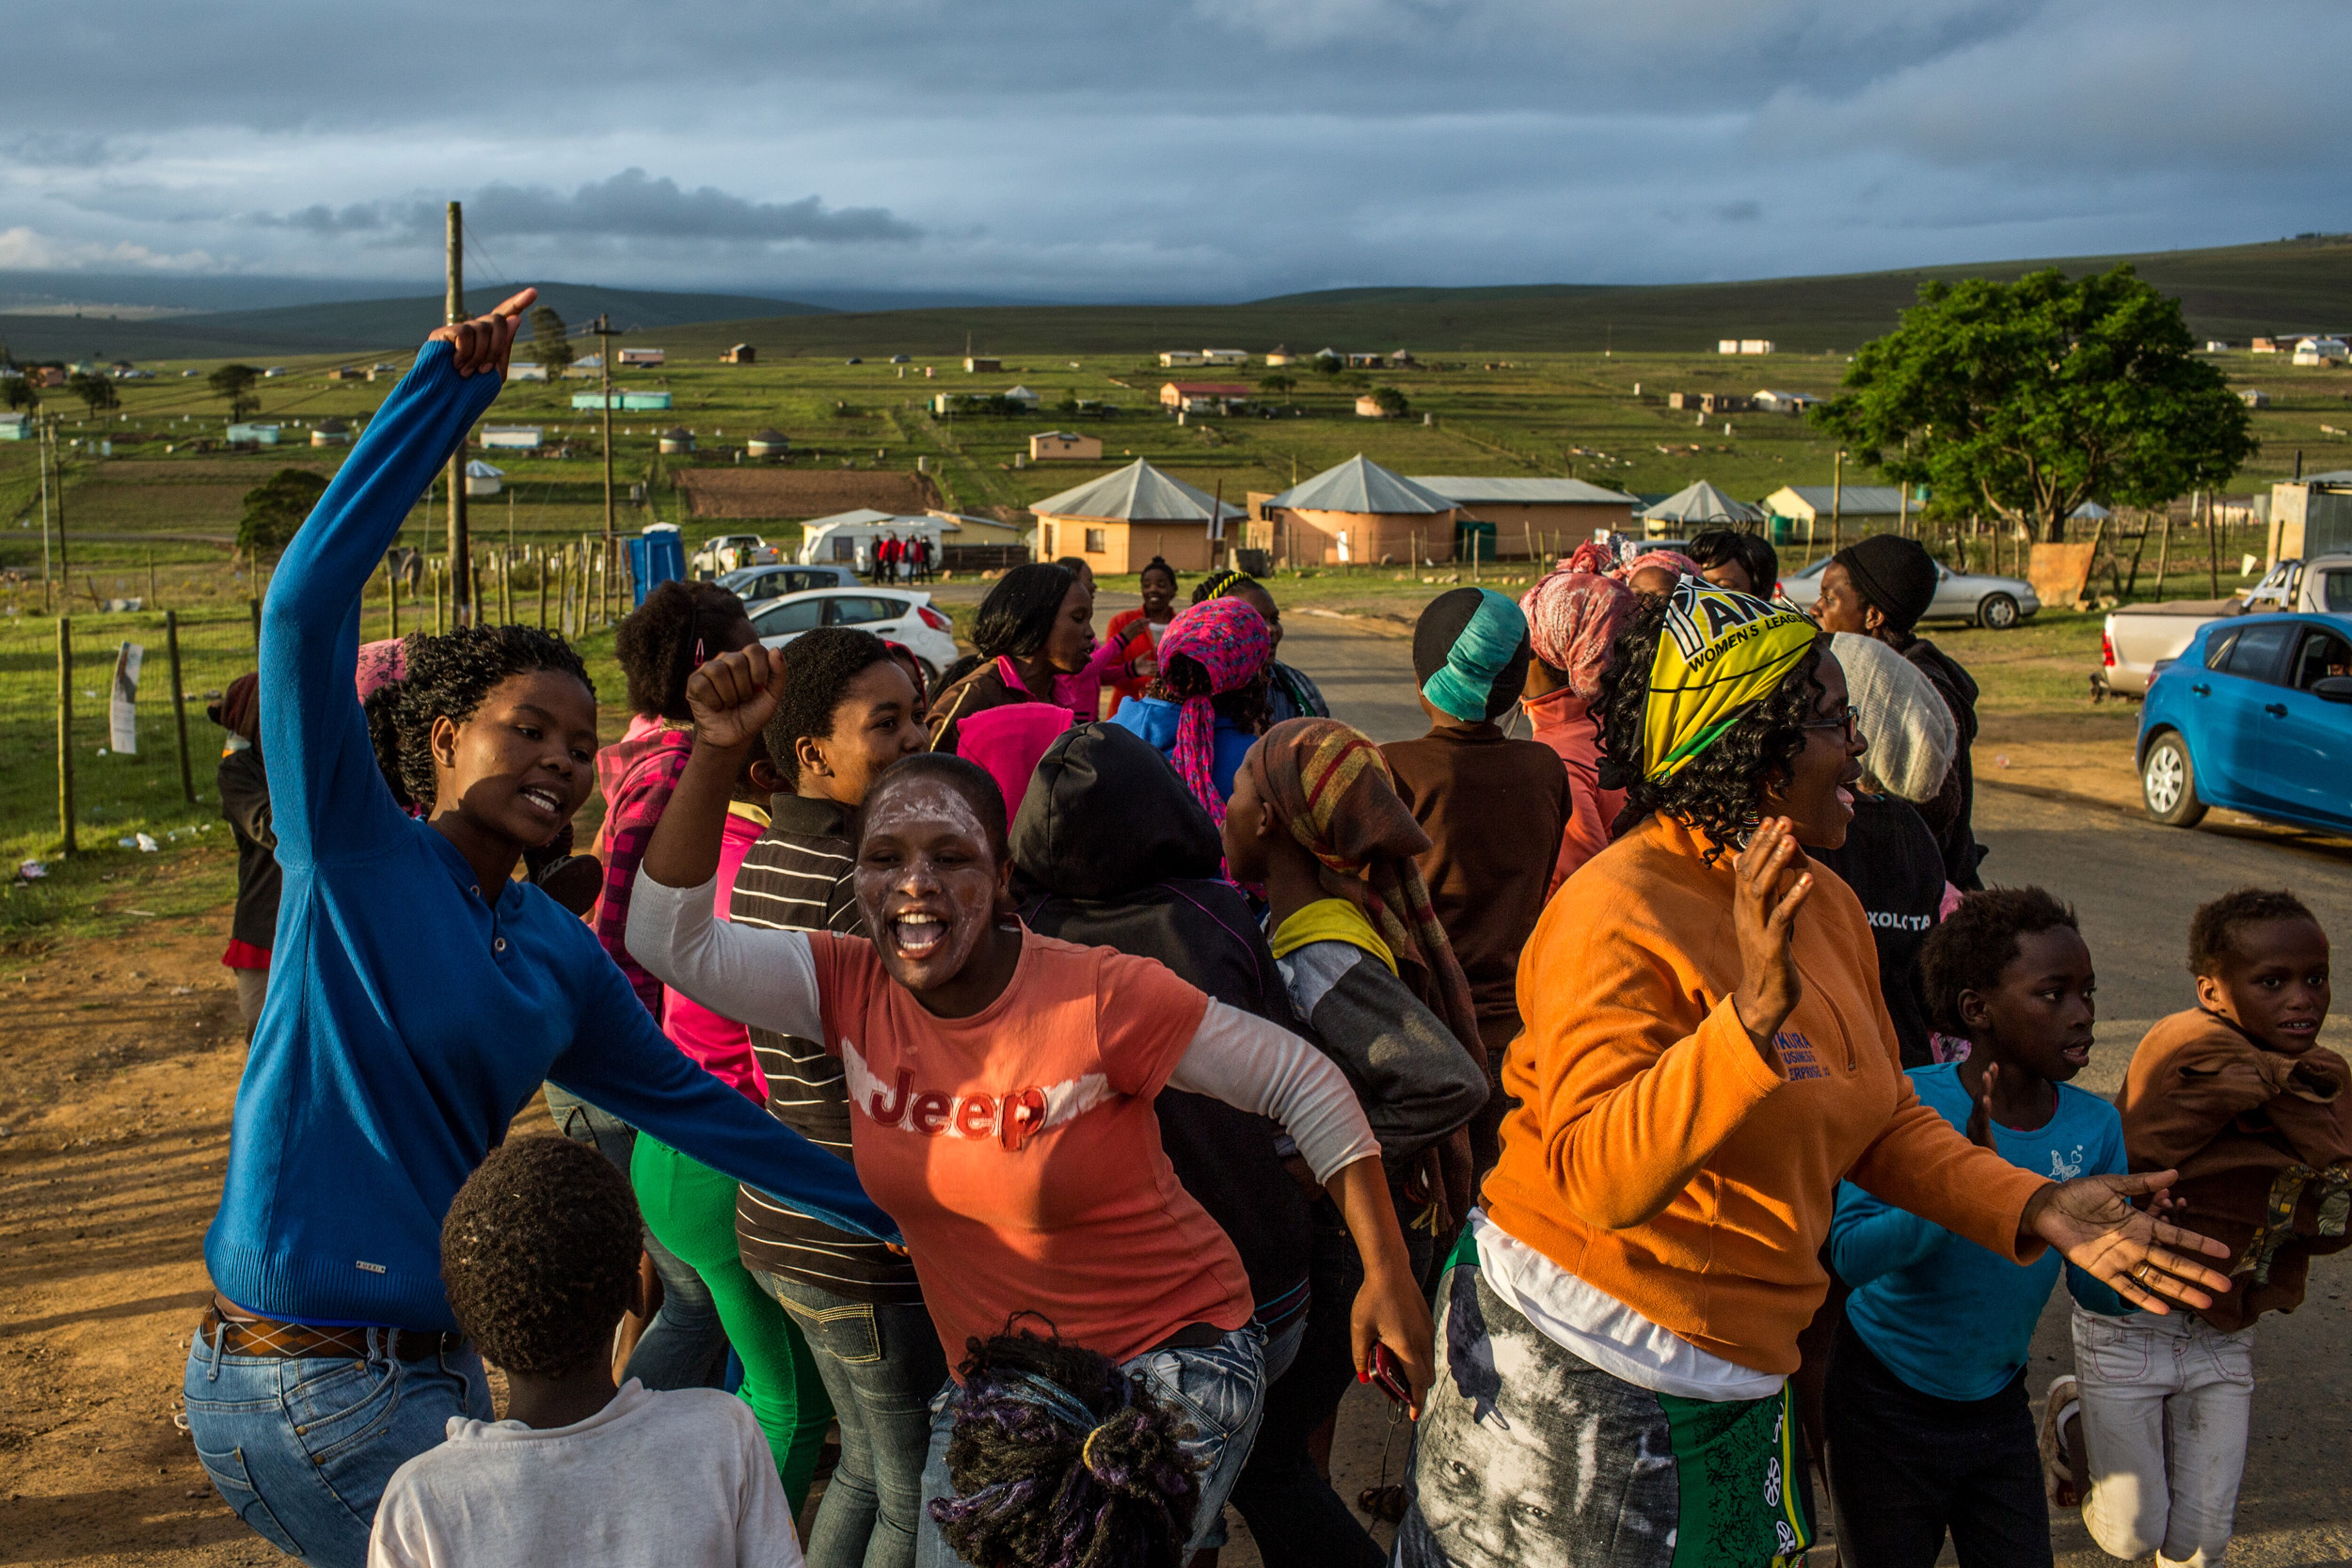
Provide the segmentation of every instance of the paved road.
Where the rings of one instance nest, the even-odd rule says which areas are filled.
[[[2038,883],[2075,904],[2101,976],[2101,1045],[2081,1084],[2110,1095],[2120,1087],[2133,1046],[2155,1019],[2193,1003],[2185,965],[2187,923],[2197,903],[2247,883],[2294,888],[2338,936],[2352,936],[2352,845],[2253,826],[2170,831],[2107,807],[2050,800],[1985,783],[1979,787],[1975,825],[1990,850],[1984,873],[1997,883]],[[2352,1561],[2352,1497],[2346,1489],[2352,1442],[2352,1372],[2344,1354],[2352,1312],[2345,1301],[2352,1260],[2322,1262],[2310,1300],[2294,1315],[2264,1319],[2257,1341],[2258,1385],[2252,1435],[2231,1562],[2270,1568]],[[1383,740],[1420,733],[1407,639],[1354,623],[1294,613],[1287,618],[1284,656],[1317,677],[1339,716]],[[2062,1291],[2039,1327],[2029,1380],[2036,1396],[2072,1363]],[[1371,1405],[1350,1400],[1345,1472],[1377,1469],[1383,1435]],[[2060,1563],[2074,1568],[2109,1563],[2074,1518],[2059,1518],[2053,1532]],[[2352,1025],[2339,1012],[2323,1037],[2339,1051],[2352,1051]]]

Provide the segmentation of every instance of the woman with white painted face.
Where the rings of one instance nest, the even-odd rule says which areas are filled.
[[[843,1060],[854,1110],[851,1139],[861,1180],[900,1224],[950,1365],[1015,1317],[1033,1314],[1181,1401],[1197,1431],[1187,1446],[1204,1467],[1194,1538],[1216,1517],[1254,1439],[1265,1374],[1247,1278],[1233,1243],[1179,1184],[1162,1150],[1151,1101],[1164,1086],[1215,1097],[1280,1122],[1344,1214],[1368,1269],[1353,1313],[1354,1361],[1363,1369],[1381,1343],[1405,1366],[1417,1399],[1430,1375],[1430,1328],[1369,1127],[1340,1071],[1296,1035],[1210,998],[1150,959],[1038,937],[1013,919],[1003,800],[988,773],[962,758],[919,753],[891,765],[866,798],[855,877],[869,940],[731,925],[711,916],[724,805],[744,750],[778,705],[783,662],[757,646],[712,660],[690,682],[698,746],[644,862],[630,920],[629,948],[650,970],[699,1001],[749,1023],[818,1040]],[[936,1406],[925,1502],[948,1496],[946,1446],[960,1395],[951,1383]],[[918,1563],[954,1561],[926,1506]]]

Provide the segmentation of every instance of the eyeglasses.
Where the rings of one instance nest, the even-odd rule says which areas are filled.
[[[1855,738],[1857,732],[1858,710],[1849,704],[1843,710],[1840,716],[1834,718],[1818,719],[1801,724],[1798,727],[1804,730],[1825,729],[1843,730],[1844,737],[1849,743]]]

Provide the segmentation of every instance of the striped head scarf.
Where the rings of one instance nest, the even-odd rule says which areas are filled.
[[[1608,577],[1582,571],[1559,571],[1544,578],[1520,598],[1519,605],[1527,620],[1532,653],[1544,664],[1567,674],[1572,695],[1588,702],[1598,699],[1601,675],[1612,644],[1633,608],[1633,595],[1623,585]]]
[[[1386,761],[1367,736],[1336,720],[1298,718],[1275,725],[1255,746],[1244,765],[1268,812],[1318,860],[1319,882],[1326,893],[1357,905],[1394,956],[1428,1007],[1441,1017],[1473,1057],[1484,1058],[1470,988],[1436,914],[1416,860],[1432,843],[1397,793]]]
[[[1179,728],[1171,759],[1181,778],[1219,826],[1224,820],[1224,800],[1215,786],[1213,697],[1244,687],[1263,674],[1271,657],[1272,641],[1267,624],[1255,610],[1238,599],[1212,599],[1191,607],[1173,617],[1161,637],[1158,653],[1161,672],[1156,688],[1181,704]]]
[[[1663,781],[1679,772],[1786,678],[1821,635],[1818,627],[1804,614],[1685,576],[1671,593],[1652,667],[1644,710],[1642,772],[1652,781]]]

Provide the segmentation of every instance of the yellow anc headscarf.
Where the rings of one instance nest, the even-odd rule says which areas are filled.
[[[1654,782],[1672,778],[1782,682],[1821,633],[1813,622],[1801,613],[1685,575],[1673,591],[1654,658],[1644,713],[1643,774]]]

